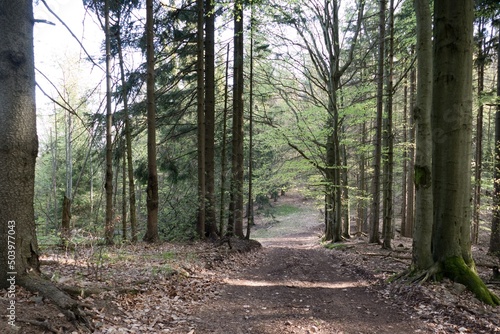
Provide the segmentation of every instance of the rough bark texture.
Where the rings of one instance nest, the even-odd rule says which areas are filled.
[[[156,114],[155,103],[154,80],[154,48],[153,39],[154,35],[153,24],[153,0],[147,0],[146,5],[147,16],[146,23],[147,45],[147,127],[148,131],[147,142],[148,164],[147,206],[147,230],[143,240],[151,243],[159,241],[158,228],[158,181],[156,157]]]
[[[6,279],[15,276],[20,279],[30,271],[39,272],[38,248],[35,230],[33,197],[34,193],[35,161],[38,149],[38,142],[36,128],[34,60],[33,55],[33,13],[31,0],[16,1],[0,0],[0,160],[0,288],[5,288],[11,285]]]
[[[418,66],[417,70],[418,78],[416,105],[414,112],[416,123],[416,152],[414,173],[416,194],[416,212],[413,236],[413,266],[418,270],[428,269],[433,263],[431,247],[432,233],[433,198],[431,185],[432,181],[431,173],[432,165],[432,144],[431,121],[432,89],[432,25],[430,8],[427,0],[414,0],[414,6],[417,17],[417,52]]]
[[[499,304],[500,300],[492,294],[477,276],[471,253],[470,230],[471,206],[470,198],[471,180],[470,172],[472,131],[472,66],[473,44],[473,0],[443,0],[435,3],[434,14],[434,53],[432,115],[433,143],[433,170],[434,222],[432,246],[434,260],[440,268],[443,275],[453,280],[466,285],[481,300],[489,304]]]

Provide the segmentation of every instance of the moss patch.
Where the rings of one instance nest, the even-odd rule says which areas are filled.
[[[454,281],[465,285],[469,290],[475,294],[478,299],[487,304],[493,306],[500,305],[500,299],[488,289],[484,283],[474,271],[468,267],[462,257],[457,256],[448,258],[442,262],[442,267],[443,275]]]

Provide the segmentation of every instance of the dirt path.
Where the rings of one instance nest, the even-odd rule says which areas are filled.
[[[197,325],[194,333],[218,333],[222,334],[265,333],[382,333],[431,333],[424,324],[380,301],[369,280],[362,278],[362,273],[356,272],[355,268],[318,245],[318,223],[313,219],[303,223],[302,232],[300,226],[290,233],[258,239],[263,245],[264,249],[258,253],[254,264],[239,271],[228,273],[219,298],[213,302],[204,306],[197,315],[201,322]]]

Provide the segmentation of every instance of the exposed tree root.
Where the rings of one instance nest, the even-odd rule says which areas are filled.
[[[500,299],[495,294],[491,292],[474,270],[469,267],[461,257],[451,257],[443,261],[435,264],[427,270],[416,270],[411,268],[397,275],[390,279],[390,282],[400,281],[410,284],[422,284],[431,279],[434,280],[439,280],[443,277],[446,277],[453,281],[464,285],[481,301],[489,305],[494,306],[500,305]]]
[[[63,313],[79,330],[79,332],[92,332],[94,328],[92,324],[80,303],[73,299],[67,294],[58,288],[52,283],[50,281],[46,280],[35,274],[27,274],[18,278],[18,284],[32,292],[39,293],[44,297],[51,300]]]
[[[500,305],[500,299],[495,294],[491,292],[485,284],[479,277],[476,272],[469,267],[461,257],[456,256],[445,259],[442,263],[442,272],[444,276],[449,278],[454,281],[465,285],[469,290],[475,294],[476,298],[489,305],[496,306]]]

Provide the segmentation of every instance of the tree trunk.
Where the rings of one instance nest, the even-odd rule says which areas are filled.
[[[158,228],[158,181],[156,157],[156,118],[155,99],[154,84],[155,80],[154,75],[154,68],[155,64],[154,53],[154,49],[153,0],[146,0],[146,7],[147,15],[146,20],[147,54],[147,136],[148,174],[147,197],[147,228],[146,233],[143,238],[144,241],[151,243],[159,241]]]
[[[433,258],[438,265],[443,275],[455,281],[466,285],[481,300],[492,305],[500,304],[499,298],[492,294],[477,275],[471,253],[470,228],[471,209],[470,196],[471,177],[470,173],[472,130],[472,71],[474,2],[470,0],[442,0],[435,3],[434,12],[434,53],[432,115],[433,143],[433,170],[434,221],[432,246]]]
[[[253,92],[254,70],[254,55],[253,51],[254,45],[254,17],[253,2],[251,5],[250,32],[250,75],[249,80],[250,84],[249,91],[249,137],[248,170],[248,200],[247,229],[245,238],[250,239],[251,228],[254,224],[253,199],[253,129]]]
[[[127,190],[126,192],[127,184],[127,164],[125,152],[122,154],[124,154],[122,160],[122,240],[125,241],[127,240]],[[125,146],[125,141],[122,140],[122,142]]]
[[[494,180],[493,203],[493,214],[490,241],[489,252],[497,256],[500,256],[500,60],[497,63],[497,103],[495,117],[495,131],[494,140],[495,144],[494,151]],[[500,55],[500,43],[498,43],[497,55]],[[500,28],[498,32],[500,39]]]
[[[61,241],[64,246],[66,246],[68,242],[71,235],[71,228],[70,224],[71,220],[71,200],[65,195],[63,199],[62,208],[61,232]]]
[[[414,116],[416,76],[416,72],[413,67],[410,71],[410,89],[409,100],[410,98],[409,109],[410,113],[409,120],[409,136],[408,141],[410,145],[409,152],[408,168],[409,172],[407,176],[407,206],[405,230],[401,234],[406,237],[412,237],[413,233],[415,217],[415,187],[414,180],[415,172],[414,174],[415,160],[415,121]]]
[[[413,254],[412,263],[416,270],[425,270],[432,266],[433,262],[431,246],[432,234],[433,199],[431,186],[432,154],[431,112],[432,98],[432,20],[428,0],[414,0],[414,6],[417,17],[417,49],[418,69],[416,107],[414,111],[416,123],[416,147],[415,168],[416,212],[413,236]]]
[[[32,1],[22,1],[15,4],[2,0],[0,4],[2,15],[0,22],[0,73],[0,143],[0,211],[2,219],[0,226],[0,280],[0,288],[7,288],[16,283],[17,279],[31,271],[39,272],[38,248],[35,229],[33,198],[34,194],[35,162],[38,150],[38,142],[36,130],[35,97],[35,83],[33,49],[33,24]],[[14,277],[11,281],[6,280]]]
[[[481,17],[478,27],[479,34],[477,64],[477,82],[478,86],[477,89],[479,104],[477,115],[476,130],[475,164],[474,173],[474,187],[473,210],[473,226],[471,231],[472,233],[471,239],[473,243],[477,244],[479,231],[480,219],[481,194],[482,152],[483,128],[483,121],[484,107],[481,100],[484,88],[484,52],[483,48],[484,37],[482,36],[483,20]]]
[[[342,144],[342,170],[341,174],[342,182],[342,206],[343,220],[342,237],[345,239],[350,239],[351,235],[351,231],[350,226],[351,223],[350,218],[350,203],[349,192],[348,175],[347,152],[346,144]]]
[[[386,115],[384,127],[384,145],[386,152],[384,162],[384,191],[383,214],[383,249],[392,249],[391,244],[394,214],[393,205],[393,153],[394,149],[393,140],[393,102],[393,77],[394,35],[394,0],[390,0],[388,29],[389,31],[389,44],[387,47],[387,65],[385,69],[386,73],[386,90],[387,94],[386,101]]]
[[[243,132],[243,71],[243,4],[241,0],[236,0],[234,10],[234,44],[233,103],[232,148],[232,161],[230,214],[232,217],[232,230],[228,225],[228,232],[233,233],[238,237],[243,238],[243,178],[244,174],[243,169],[243,141],[244,137]]]
[[[112,162],[113,164],[112,147],[112,127],[113,121],[111,99],[111,67],[110,60],[111,62],[110,39],[110,26],[109,19],[110,13],[109,4],[109,0],[105,0],[105,27],[106,49],[106,167],[105,180],[106,200],[105,223],[105,238],[106,244],[111,245],[115,242],[113,240],[114,232],[113,209],[113,169]]]
[[[403,170],[401,184],[402,182],[402,192],[401,215],[401,235],[404,236],[404,231],[406,227],[407,201],[407,194],[408,160],[408,106],[407,102],[408,92],[406,77],[404,82],[403,105],[403,138],[402,140],[405,146],[403,150],[403,154],[402,158],[403,162]]]
[[[205,208],[206,216],[205,224],[207,234],[212,238],[217,237],[218,232],[217,227],[215,203],[215,20],[214,5],[212,0],[205,0],[206,9],[205,24],[206,35],[205,48],[205,138],[205,145],[206,199],[206,204]]]
[[[227,127],[228,95],[229,63],[229,43],[227,47],[225,71],[224,100],[223,117],[222,146],[221,151],[221,169],[220,210],[220,223],[219,230],[221,237],[224,233],[225,209],[226,176],[226,163],[227,159],[226,155],[227,149]]]
[[[205,110],[204,93],[205,89],[204,70],[204,0],[196,0],[197,14],[197,43],[196,47],[197,53],[196,67],[197,77],[197,140],[198,176],[198,199],[197,222],[197,232],[200,239],[205,239],[205,197],[206,193],[205,168]]]
[[[377,107],[376,124],[375,147],[373,166],[373,180],[372,197],[371,220],[369,243],[380,243],[379,231],[380,203],[380,178],[382,147],[382,135],[383,99],[384,73],[384,69],[385,33],[385,20],[386,0],[379,0],[379,40],[377,80]]]

